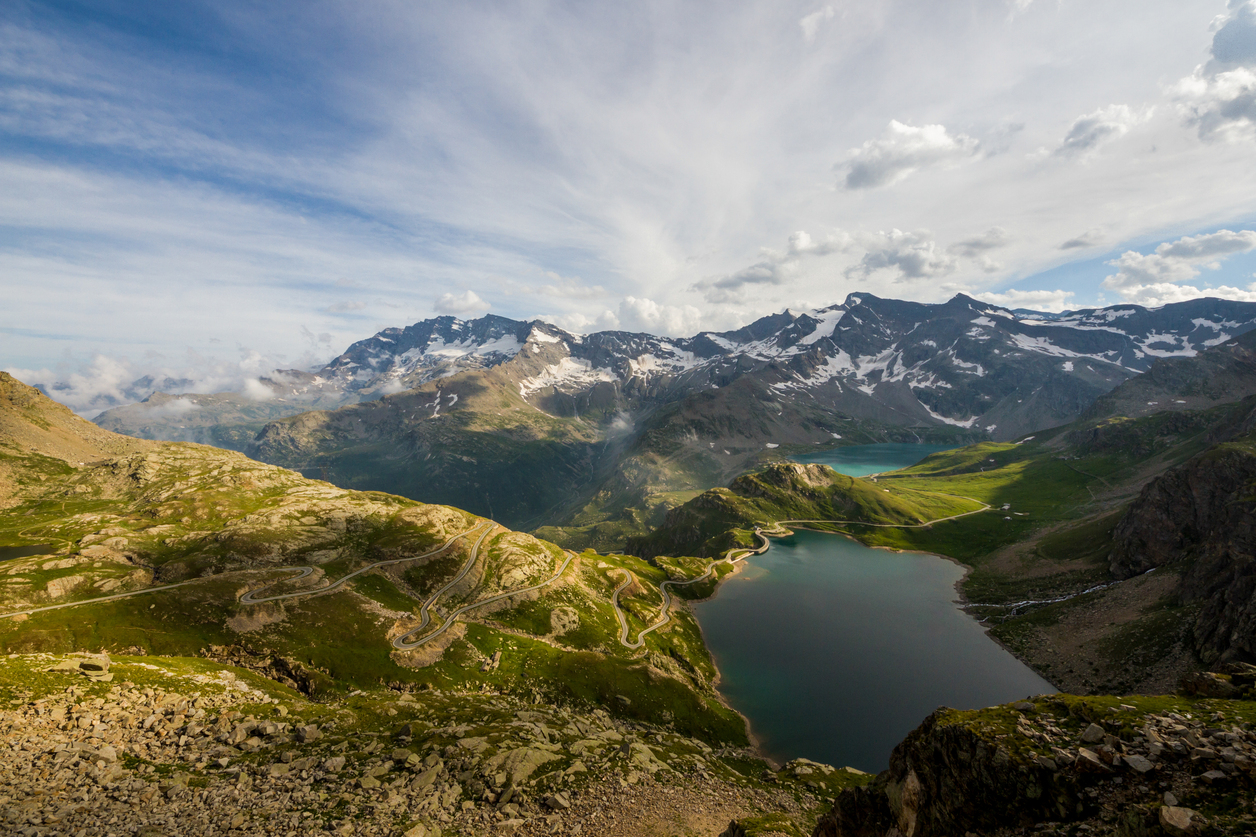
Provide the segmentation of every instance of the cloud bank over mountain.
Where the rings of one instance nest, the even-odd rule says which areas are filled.
[[[1108,0],[1084,5],[987,0],[964,6],[901,0],[875,4],[793,3],[507,6],[248,3],[133,3],[107,14],[21,2],[0,9],[0,264],[8,295],[0,329],[0,357],[13,368],[88,370],[97,354],[133,368],[175,368],[192,355],[206,379],[245,345],[275,360],[318,354],[389,324],[442,313],[544,316],[575,330],[637,326],[674,334],[733,327],[764,311],[817,304],[860,290],[931,302],[958,292],[1086,306],[1109,296],[1147,300],[1250,293],[1250,251],[1241,251],[1189,277],[1154,260],[1161,242],[1256,228],[1255,23],[1252,1]],[[1065,279],[1058,269],[1074,261],[1090,266]]]

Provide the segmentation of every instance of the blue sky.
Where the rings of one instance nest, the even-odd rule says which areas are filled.
[[[9,2],[0,7],[0,363],[31,383],[74,379],[84,398],[150,372],[192,378],[197,389],[233,388],[276,367],[310,366],[379,329],[439,314],[544,317],[575,331],[620,328],[675,334],[735,327],[767,312],[829,305],[853,291],[936,302],[961,291],[1014,307],[1069,308],[1129,302],[1153,305],[1205,294],[1256,300],[1256,0],[1031,0],[678,3],[442,2]]]

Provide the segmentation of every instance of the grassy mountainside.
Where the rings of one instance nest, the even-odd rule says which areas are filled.
[[[606,467],[605,459],[615,450],[594,421],[549,415],[523,400],[503,371],[467,372],[378,400],[331,411],[312,411],[268,424],[248,451],[258,459],[316,475],[348,488],[382,490],[431,502],[473,509],[515,525],[533,525],[547,516],[559,515],[570,502],[571,487],[593,481]]]
[[[160,655],[196,655],[236,646],[267,667],[283,669],[310,694],[339,693],[382,683],[497,691],[586,705],[605,705],[621,716],[669,724],[716,741],[745,742],[744,722],[720,702],[711,685],[715,673],[696,625],[683,609],[638,652],[623,647],[610,597],[627,570],[638,580],[622,597],[632,636],[657,618],[660,580],[694,574],[698,561],[655,567],[631,556],[571,556],[557,547],[450,507],[426,505],[392,495],[348,491],[222,450],[189,444],[145,442],[116,436],[79,419],[35,391],[5,376],[0,391],[0,495],[6,505],[0,524],[0,614],[20,614],[0,621],[0,645],[11,651],[127,650]],[[419,604],[469,566],[473,537],[456,539],[444,553],[421,557],[456,536],[470,530],[488,533],[464,577],[437,603],[436,624],[455,608],[549,580],[571,558],[554,582],[467,614],[429,648],[399,651],[390,640],[420,624]],[[383,561],[397,562],[373,568],[327,594],[252,605],[241,603],[240,594],[272,584],[265,594],[310,591]],[[53,609],[58,605],[141,592],[136,596]],[[312,568],[309,577],[287,582],[296,566]],[[499,665],[483,666],[499,650]]]
[[[667,514],[664,524],[648,536],[630,541],[630,552],[651,558],[663,554],[717,555],[732,547],[750,545],[749,535],[757,525],[771,530],[780,521],[797,521],[838,530],[863,530],[870,526],[914,525],[982,509],[982,504],[966,498],[910,489],[887,488],[870,479],[860,479],[842,475],[827,466],[783,463],[735,479],[727,488],[711,489]]]
[[[851,532],[869,545],[934,552],[956,558],[973,567],[962,588],[970,611],[991,626],[991,632],[1057,686],[1075,692],[1170,691],[1183,674],[1200,666],[1198,645],[1189,637],[1198,617],[1198,600],[1183,594],[1182,579],[1190,561],[1180,560],[1148,575],[1113,574],[1109,559],[1124,534],[1117,534],[1131,504],[1149,482],[1215,450],[1218,435],[1234,431],[1238,417],[1252,412],[1256,404],[1242,402],[1207,411],[1141,418],[1070,427],[1017,444],[991,443],[934,455],[914,467],[879,476],[879,485],[975,497],[995,510],[923,528],[884,528]]]
[[[830,527],[875,546],[931,552],[957,558],[972,568],[962,587],[971,612],[989,625],[994,635],[1058,686],[1081,693],[1171,690],[1181,676],[1208,661],[1226,660],[1256,646],[1247,609],[1253,489],[1250,453],[1256,422],[1256,397],[1201,409],[1166,411],[1139,416],[1103,415],[1006,443],[988,442],[930,456],[913,467],[863,480],[844,480],[840,503],[828,501],[829,485],[817,494],[811,479],[750,477],[702,495],[673,511],[655,533],[632,543],[640,554],[712,552],[746,540],[750,526],[785,519],[839,519],[859,522]],[[918,519],[943,517],[946,506],[927,506],[927,498],[968,498],[990,506],[992,510],[924,526],[867,525],[908,522],[910,516],[893,507],[862,504],[861,498],[904,498]],[[1243,365],[1228,361],[1245,350],[1241,346],[1212,350],[1227,357],[1200,356],[1199,372],[1225,364],[1236,372],[1226,391],[1245,392]],[[1156,561],[1115,560],[1113,555],[1146,555],[1152,542],[1160,545]],[[1194,385],[1176,361],[1174,375],[1186,388]],[[1113,404],[1130,400],[1121,387],[1116,390]]]

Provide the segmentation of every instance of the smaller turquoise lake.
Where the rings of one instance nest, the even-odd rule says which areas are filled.
[[[793,461],[828,465],[841,473],[853,476],[859,476],[907,467],[934,453],[952,449],[952,446],[886,443],[843,447],[807,454],[792,456]]]
[[[747,718],[764,754],[781,762],[798,757],[874,772],[886,768],[892,747],[937,707],[978,708],[1057,690],[988,637],[980,625],[957,607],[955,585],[964,573],[960,566],[936,556],[875,550],[841,536],[801,531],[788,538],[774,539],[768,553],[750,558],[739,574],[724,582],[715,598],[693,607],[722,675],[720,691]],[[905,467],[944,447],[887,444],[852,447],[797,457],[798,461],[821,462],[853,476]]]

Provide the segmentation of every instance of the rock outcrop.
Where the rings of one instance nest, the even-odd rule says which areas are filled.
[[[1250,808],[1256,788],[1256,737],[1249,723],[1237,722],[1246,712],[1247,703],[1166,698],[1088,699],[1062,695],[968,713],[940,708],[894,750],[889,767],[868,786],[845,789],[816,827],[815,837],[938,837],[970,833],[991,834],[1118,834],[1196,833],[1206,824],[1196,807],[1226,821],[1218,833],[1238,824]]]
[[[1120,580],[1160,567],[1185,564],[1176,595],[1182,603],[1198,606],[1192,630],[1195,649],[1205,663],[1256,657],[1256,513],[1256,446],[1244,438],[1219,445],[1149,483],[1119,522],[1114,533],[1115,547],[1109,559],[1112,575]]]

